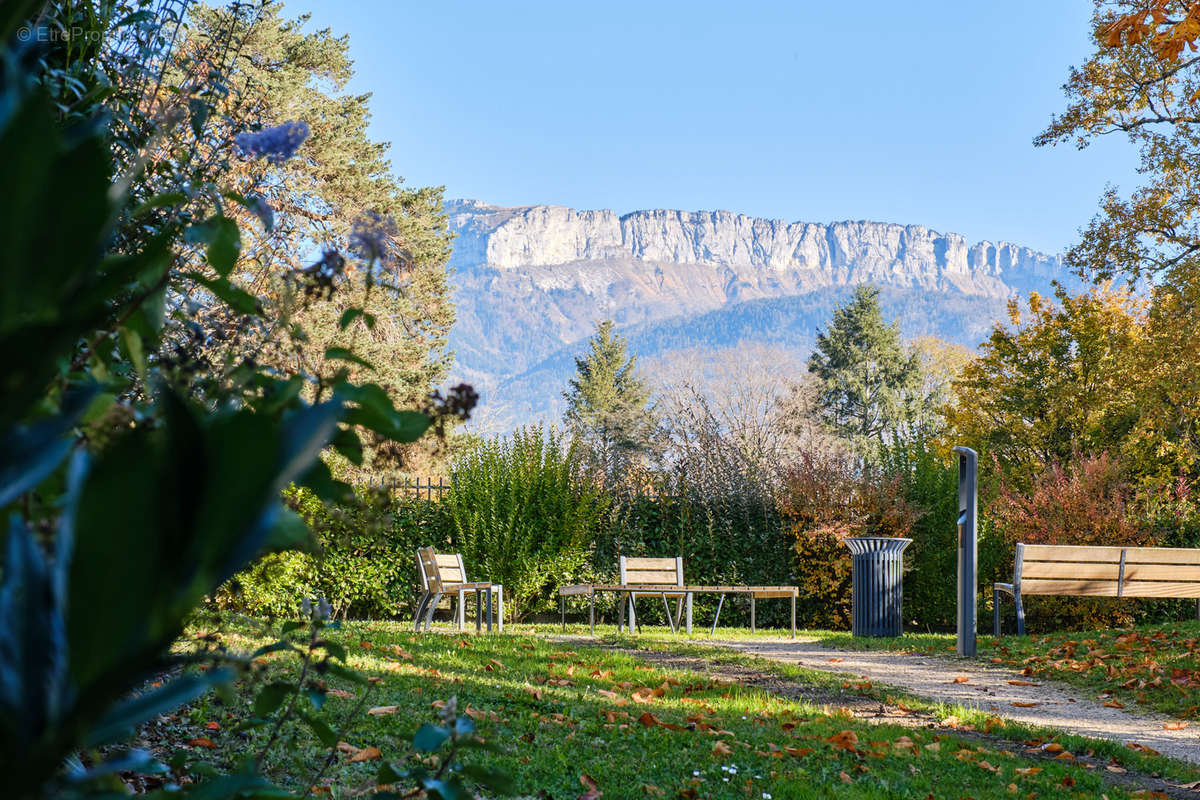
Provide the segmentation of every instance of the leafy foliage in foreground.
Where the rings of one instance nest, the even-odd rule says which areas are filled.
[[[557,644],[544,639],[508,634],[497,636],[414,635],[403,626],[383,623],[348,623],[328,636],[346,649],[348,664],[373,680],[365,713],[322,782],[335,791],[375,785],[384,762],[397,772],[419,767],[433,772],[443,761],[411,746],[419,719],[446,712],[443,697],[457,696],[456,715],[474,721],[473,736],[501,746],[472,756],[481,769],[501,769],[511,775],[518,793],[614,798],[670,797],[805,797],[830,793],[849,798],[1006,797],[1127,797],[1126,793],[1068,759],[1035,759],[1018,743],[992,745],[960,738],[953,730],[860,722],[835,710],[786,699],[696,673],[652,668],[623,652]],[[228,729],[250,712],[254,692],[246,690],[225,706],[202,700],[184,715],[175,737],[208,736],[215,747],[203,751],[217,765],[235,759],[247,742]],[[323,714],[339,715],[353,709],[369,689],[330,678]],[[311,732],[300,730],[297,743],[312,763],[330,752]],[[262,640],[231,632],[228,642],[241,650]],[[268,656],[265,680],[285,665]],[[215,734],[205,726],[218,721]]]

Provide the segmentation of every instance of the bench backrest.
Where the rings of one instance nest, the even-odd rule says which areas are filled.
[[[1019,583],[1021,594],[1132,597],[1200,597],[1200,549],[1180,548],[1035,545],[1018,544],[1014,582]]]
[[[440,592],[449,585],[465,583],[465,571],[461,554],[437,554],[432,547],[417,549],[417,561],[419,573],[424,590],[431,592]]]
[[[683,572],[683,557],[654,558],[650,557],[631,557],[621,556],[619,560],[620,576],[620,583],[624,585],[679,586],[684,585]]]

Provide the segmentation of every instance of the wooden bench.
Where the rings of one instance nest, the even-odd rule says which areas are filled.
[[[715,632],[726,594],[741,594],[749,596],[751,631],[756,630],[756,600],[766,598],[791,598],[791,637],[795,639],[797,586],[781,586],[692,585],[684,583],[683,557],[663,558],[634,558],[621,556],[619,563],[620,584],[579,584],[560,587],[560,607],[564,631],[566,624],[566,598],[573,596],[587,596],[589,601],[589,624],[591,632],[595,633],[595,595],[600,592],[613,592],[617,594],[618,606],[617,631],[623,630],[627,604],[630,632],[636,630],[636,616],[635,601],[639,595],[657,596],[662,599],[668,622],[673,632],[678,632],[682,621],[688,634],[692,633],[693,611],[693,596],[698,593],[719,594],[719,599],[711,633]],[[676,608],[673,615],[669,605],[669,599],[676,599]]]
[[[417,563],[422,589],[422,594],[414,616],[414,630],[420,630],[423,615],[425,631],[430,629],[433,613],[443,596],[448,594],[457,598],[456,618],[459,631],[463,630],[465,623],[465,605],[468,594],[474,593],[476,608],[476,631],[481,630],[484,594],[486,597],[486,628],[489,633],[493,625],[493,595],[496,595],[498,631],[503,632],[503,585],[486,582],[468,582],[461,554],[438,554],[430,547],[417,550]]]
[[[1015,598],[1018,636],[1025,634],[1025,619],[1022,597],[1028,595],[1165,598],[1200,598],[1200,549],[1142,547],[1035,545],[1016,544],[1013,582],[993,585],[995,635],[1000,635],[1000,595],[1006,592]]]

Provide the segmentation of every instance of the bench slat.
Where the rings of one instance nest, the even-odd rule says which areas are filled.
[[[1066,595],[1089,596],[1117,596],[1117,582],[1113,580],[1108,581],[1098,580],[1094,581],[1082,580],[1057,580],[1041,579],[1027,580],[1023,578],[1020,585],[1022,595]],[[1125,595],[1129,594],[1128,583],[1126,583]]]
[[[1164,564],[1187,565],[1200,565],[1200,550],[1180,548],[1128,548],[1126,559],[1127,566],[1134,564]]]
[[[1126,563],[1125,579],[1127,583],[1132,580],[1137,581],[1165,581],[1188,582],[1200,582],[1200,566],[1190,565],[1162,564]]]
[[[1054,579],[1080,579],[1117,581],[1119,573],[1119,563],[1080,563],[1036,561],[1032,562],[1026,561],[1022,568],[1022,580],[1043,578]]]
[[[674,568],[670,572],[662,571],[631,570],[627,569],[625,575],[626,583],[633,584],[652,584],[675,585],[679,584],[678,576]]]
[[[1161,581],[1126,581],[1124,585],[1124,597],[1170,597],[1185,598],[1200,597],[1200,583],[1171,582]]]
[[[673,557],[626,557],[625,562],[627,571],[670,571],[674,573],[676,566],[676,559]]]
[[[1121,551],[1127,548],[1100,546],[1066,546],[1044,545],[1024,545],[1024,560],[1026,564],[1030,562],[1051,561],[1115,563],[1119,563]]]

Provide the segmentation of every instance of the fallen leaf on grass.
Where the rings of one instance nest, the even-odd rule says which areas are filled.
[[[211,730],[219,730],[220,726],[219,722],[215,721],[211,721],[206,724],[206,729]]]
[[[843,782],[848,784],[853,782],[852,778],[844,771],[840,772],[840,778]]]
[[[349,763],[359,763],[382,758],[381,749],[374,747],[368,747],[358,750],[350,756]]]
[[[586,791],[578,797],[578,800],[597,800],[602,796],[602,792],[599,790],[597,782],[590,776],[585,773],[580,775],[579,779],[581,784]]]
[[[1116,700],[1109,700],[1104,702],[1103,706],[1107,707],[1120,709],[1121,708],[1125,708],[1124,704]]]
[[[639,718],[639,722],[646,727],[651,727],[662,724],[662,721],[658,719],[655,715],[649,712],[644,712]]]
[[[1027,702],[1013,701],[1011,704],[1012,706],[1022,708],[1031,708],[1035,707],[1040,704],[1036,702]]]
[[[858,736],[853,730],[844,730],[828,738],[824,741],[830,742],[835,748],[855,753],[858,742]]]
[[[188,742],[188,746],[201,747],[211,749],[215,749],[217,746],[212,740],[206,737],[199,737],[193,739]]]
[[[1178,721],[1176,722],[1167,722],[1162,725],[1163,729],[1171,731],[1185,729],[1188,725],[1188,721]]]
[[[732,754],[732,749],[724,740],[719,740],[713,744],[712,755],[715,758],[722,758]]]
[[[1042,767],[1017,767],[1014,771],[1017,776],[1026,777],[1032,776],[1042,771]]]
[[[354,693],[340,689],[332,689],[327,692],[328,695],[335,697],[346,699],[354,697]]]
[[[391,715],[397,713],[400,707],[396,705],[390,705],[388,706],[380,706],[371,708],[367,711],[368,715],[377,716],[382,716]]]

